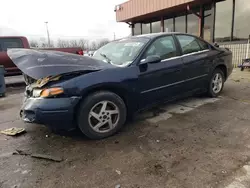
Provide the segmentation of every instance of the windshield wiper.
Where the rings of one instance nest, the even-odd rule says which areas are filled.
[[[99,54],[106,59],[109,64],[112,64],[111,61],[112,63],[111,59],[106,56],[106,54],[102,53]]]

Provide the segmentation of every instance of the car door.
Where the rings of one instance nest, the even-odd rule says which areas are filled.
[[[180,89],[180,83],[183,79],[182,72],[183,64],[177,47],[176,42],[173,36],[169,35],[170,36],[165,36],[158,38],[152,42],[150,46],[146,50],[141,58],[141,62],[145,61],[146,57],[155,56],[160,56],[161,61],[157,63],[139,64],[139,83],[138,85],[140,93],[140,98],[142,106],[153,103],[163,100],[169,100],[174,97],[179,93]]]
[[[209,73],[210,64],[208,60],[209,54],[209,46],[205,47],[206,46],[202,46],[202,41],[199,41],[199,39],[193,36],[182,34],[177,34],[179,35],[175,35],[179,43],[180,47],[182,51],[183,63],[184,63],[183,70],[183,74],[185,82],[185,84],[183,88],[186,92],[191,92],[194,90],[199,90],[199,89],[204,87],[205,82]]]

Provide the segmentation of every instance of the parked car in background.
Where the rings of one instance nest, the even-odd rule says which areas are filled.
[[[26,37],[18,36],[6,36],[4,37],[0,36],[0,65],[3,65],[5,68],[7,77],[9,75],[17,75],[22,73],[20,71],[10,59],[7,54],[7,49],[14,48],[24,48],[29,49],[30,47],[28,41]]]
[[[18,36],[3,36],[5,37],[0,36],[0,65],[2,65],[5,67],[6,73],[5,75],[8,76],[17,75],[21,74],[21,72],[10,59],[7,54],[7,49],[16,48],[22,48],[29,49],[30,47],[29,43],[26,37]],[[81,55],[83,55],[83,51],[82,48],[81,48],[75,47],[77,48],[40,48],[40,50],[49,50],[66,52]]]
[[[91,58],[94,54],[96,52],[94,51],[89,51],[88,53]]]
[[[84,55],[84,52],[82,48],[78,47],[68,47],[66,48],[36,48],[36,50],[46,50],[59,51],[69,53],[81,55]]]
[[[88,51],[84,51],[84,56],[89,56],[89,55]]]
[[[159,33],[132,37],[114,41],[104,46],[97,50],[92,58],[58,52],[54,53],[49,52],[29,51],[15,49],[8,51],[8,54],[15,64],[26,74],[39,81],[28,86],[25,93],[26,97],[20,112],[22,119],[26,122],[44,124],[57,129],[65,129],[69,130],[78,127],[88,137],[94,139],[101,139],[112,135],[121,129],[125,122],[128,116],[140,110],[151,107],[160,103],[171,101],[196,94],[205,93],[212,97],[217,97],[223,89],[224,83],[232,72],[233,67],[232,62],[232,55],[231,51],[222,48],[218,48],[195,36],[181,33]],[[42,62],[38,61],[42,58]]]

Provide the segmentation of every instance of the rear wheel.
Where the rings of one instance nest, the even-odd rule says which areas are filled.
[[[97,92],[90,95],[83,101],[80,107],[78,114],[78,126],[83,133],[88,137],[92,139],[101,139],[112,135],[119,131],[124,124],[126,120],[126,107],[123,101],[119,96],[114,93],[106,91],[100,91],[102,92]]]
[[[222,91],[224,86],[225,79],[223,71],[220,69],[216,69],[213,73],[211,78],[210,81],[208,91],[209,96],[213,97],[217,97]]]

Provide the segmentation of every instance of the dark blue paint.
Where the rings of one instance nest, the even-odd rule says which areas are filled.
[[[68,125],[74,121],[78,103],[93,91],[102,90],[108,90],[118,93],[125,101],[129,112],[132,113],[148,107],[160,102],[173,100],[185,96],[192,94],[198,91],[202,91],[207,90],[208,82],[214,69],[219,65],[225,66],[227,70],[227,77],[231,74],[233,68],[232,63],[232,54],[230,51],[217,48],[209,44],[211,49],[209,51],[183,57],[179,48],[179,58],[164,60],[161,62],[153,64],[140,64],[140,61],[145,51],[152,42],[158,38],[170,34],[159,34],[155,35],[142,36],[148,38],[149,42],[140,53],[134,62],[128,67],[122,68],[118,67],[110,69],[104,69],[99,71],[93,72],[76,77],[72,79],[48,85],[50,87],[59,86],[64,88],[66,98],[36,99],[29,98],[24,104],[22,110],[28,112],[34,112],[35,116],[35,122],[45,124],[55,124],[60,125],[64,123]],[[77,97],[72,100],[72,97]]]
[[[73,128],[72,126],[74,121],[75,108],[76,106],[79,102],[81,98],[82,97],[70,97],[66,98],[59,98],[39,99],[29,98],[25,99],[25,101],[22,107],[20,114],[22,118],[31,123],[35,123],[47,125],[51,125],[56,128],[61,129],[69,130]]]

